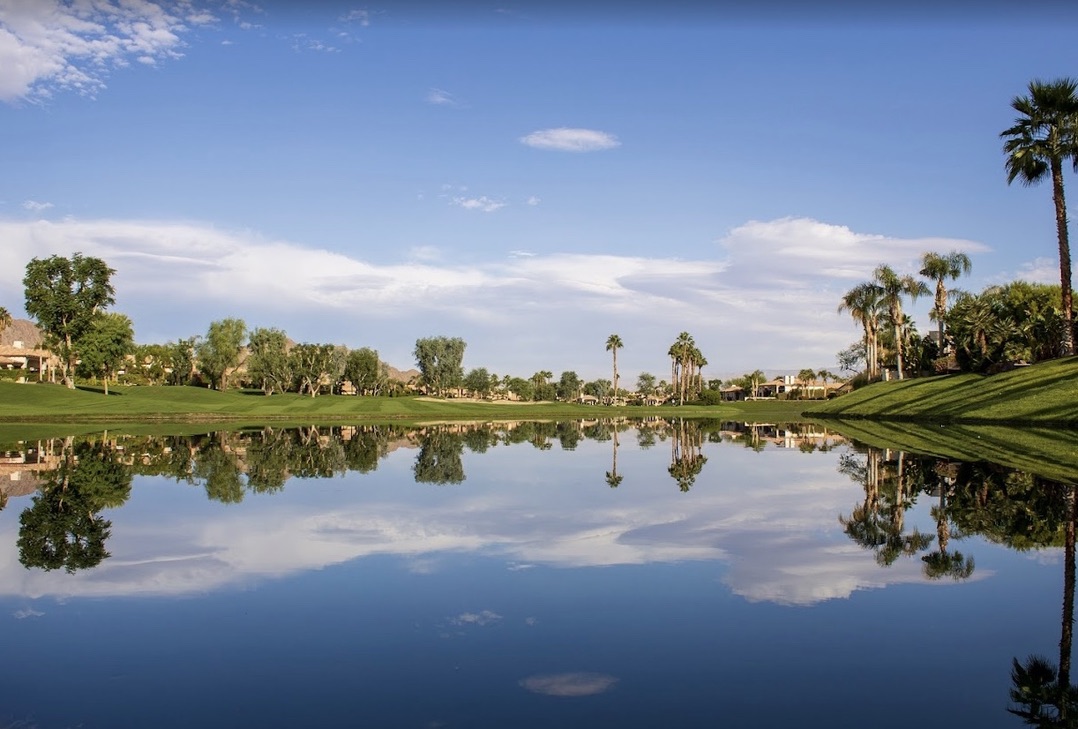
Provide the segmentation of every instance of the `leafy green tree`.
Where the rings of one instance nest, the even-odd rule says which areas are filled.
[[[617,399],[618,391],[618,378],[619,380],[617,365],[617,351],[624,346],[621,337],[617,334],[611,334],[606,341],[606,351],[612,352],[613,360],[613,397]]]
[[[643,372],[638,376],[637,385],[637,392],[643,397],[648,397],[654,393],[656,389],[656,376],[647,372]]]
[[[947,314],[947,327],[954,345],[956,358],[962,370],[983,372],[1003,363],[1024,361],[1030,363],[1052,358],[1058,355],[1064,323],[1060,308],[1060,295],[1058,287],[1017,281],[1005,285],[988,287],[978,295],[962,295]]]
[[[522,401],[531,401],[534,395],[534,385],[531,381],[518,377],[511,377],[507,386],[507,391],[514,394]]]
[[[209,326],[206,338],[197,344],[196,351],[199,370],[205,375],[213,388],[224,391],[228,388],[230,374],[239,364],[242,348],[247,335],[246,323],[241,319],[233,318],[212,322]]]
[[[290,388],[294,377],[288,350],[288,339],[284,331],[274,328],[257,328],[250,333],[248,348],[249,354],[246,364],[248,379],[259,386],[267,397],[275,392],[284,392]]]
[[[305,392],[314,397],[318,395],[323,385],[333,386],[340,378],[345,368],[345,354],[332,344],[309,344],[305,343],[294,346],[289,354],[289,363],[296,379],[299,383],[299,390],[301,394]]]
[[[114,289],[109,279],[115,272],[100,259],[75,253],[70,259],[54,255],[44,259],[33,258],[27,265],[23,282],[25,290],[25,310],[38,323],[48,342],[60,359],[65,385],[73,390],[78,342],[90,330],[95,314],[114,303]]]
[[[1062,343],[1063,354],[1069,356],[1075,354],[1070,246],[1063,178],[1063,162],[1069,162],[1078,171],[1078,80],[1062,78],[1048,82],[1036,80],[1030,82],[1027,95],[1014,97],[1010,105],[1019,115],[1012,126],[999,134],[1004,140],[1005,165],[1008,185],[1018,178],[1027,187],[1047,178],[1051,178],[1059,254],[1064,328]]]
[[[901,381],[904,377],[903,347],[905,319],[902,311],[903,297],[908,296],[915,301],[919,296],[928,294],[927,286],[910,275],[899,275],[888,265],[882,264],[874,270],[874,281],[880,287],[882,305],[887,309],[894,334],[894,347],[898,377]]]
[[[168,383],[172,385],[186,385],[190,383],[195,370],[197,345],[200,343],[197,337],[192,337],[187,339],[181,339],[174,342],[169,342],[165,346],[167,362],[166,366]]]
[[[610,391],[611,387],[611,382],[601,378],[587,383],[583,386],[583,393],[587,395],[601,399],[606,397]]]
[[[484,368],[481,367],[470,370],[463,380],[463,386],[477,396],[481,398],[486,398],[491,393],[491,374]]]
[[[556,395],[559,400],[566,401],[578,400],[583,388],[583,383],[575,371],[563,371],[556,386]]]
[[[444,395],[447,389],[460,386],[463,378],[462,362],[466,344],[463,339],[440,336],[417,339],[414,354],[420,373],[420,381],[428,392],[440,397]]]
[[[378,352],[370,347],[363,347],[349,352],[345,363],[344,378],[351,382],[356,389],[358,394],[368,393],[376,396],[383,393],[388,382],[389,374],[387,366],[381,362]]]
[[[119,313],[99,312],[93,319],[89,329],[80,339],[78,343],[79,363],[77,367],[81,374],[90,378],[97,377],[101,379],[104,389],[104,394],[108,396],[108,382],[123,365],[124,358],[134,350],[132,322],[127,316]]]
[[[933,252],[923,254],[920,275],[935,283],[934,303],[931,313],[932,319],[938,323],[938,342],[941,352],[945,350],[945,319],[948,308],[948,295],[946,287],[946,280],[957,280],[961,275],[970,273],[972,264],[968,256],[960,251],[952,251],[944,256]]]

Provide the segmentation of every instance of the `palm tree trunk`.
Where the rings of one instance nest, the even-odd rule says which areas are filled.
[[[894,332],[896,359],[896,364],[898,372],[898,379],[902,381],[903,377],[902,339],[902,327],[898,320],[894,324]],[[899,320],[901,317],[901,313],[898,318]]]
[[[944,342],[944,323],[943,319],[947,306],[947,300],[946,291],[941,280],[937,282],[935,302],[938,330],[938,354],[942,355],[945,349]]]
[[[1070,686],[1071,656],[1074,616],[1075,566],[1075,541],[1076,520],[1078,520],[1078,499],[1076,499],[1076,486],[1070,485],[1066,487],[1067,520],[1065,524],[1065,543],[1064,594],[1062,616],[1058,680],[1060,688],[1064,689]]]
[[[1064,326],[1062,346],[1064,356],[1070,356],[1075,354],[1072,301],[1071,264],[1068,229],[1061,160],[1053,158],[1051,162],[1051,170],[1053,185],[1053,196],[1056,214],[1057,236],[1059,249],[1062,311]]]

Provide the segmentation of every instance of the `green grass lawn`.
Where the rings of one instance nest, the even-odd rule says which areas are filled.
[[[365,421],[511,420],[665,416],[726,418],[754,422],[784,422],[800,420],[803,403],[770,401],[725,404],[718,406],[609,407],[561,403],[516,403],[418,398],[381,398],[325,395],[314,398],[292,394],[279,394],[267,397],[258,391],[218,391],[193,387],[115,387],[106,398],[98,388],[68,389],[59,385],[0,383],[0,423],[63,423],[74,424],[182,422],[224,422],[258,424],[264,422],[323,423]]]
[[[1057,427],[1078,427],[1078,357],[1069,357],[1041,363],[990,376],[963,374],[878,383],[806,409],[806,416],[850,419],[862,418],[942,423],[1039,425]]]

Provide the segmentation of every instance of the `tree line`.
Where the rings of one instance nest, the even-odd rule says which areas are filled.
[[[954,370],[989,372],[1009,366],[1075,354],[1071,261],[1063,173],[1065,163],[1078,171],[1078,80],[1066,78],[1050,81],[1034,80],[1028,84],[1027,93],[1013,98],[1010,105],[1017,115],[1012,125],[1001,133],[1007,182],[1034,185],[1046,180],[1051,183],[1059,259],[1060,285],[1054,286],[1017,281],[988,287],[978,294],[947,290],[947,283],[971,271],[971,260],[957,250],[944,255],[930,252],[923,255],[919,279],[881,264],[870,281],[855,286],[842,297],[838,311],[847,311],[863,327],[863,339],[838,355],[842,367],[851,370],[863,361],[865,380],[878,379],[881,366],[891,366],[900,380],[909,374]],[[932,320],[938,323],[935,338],[920,337],[903,311],[903,300],[933,294]]]

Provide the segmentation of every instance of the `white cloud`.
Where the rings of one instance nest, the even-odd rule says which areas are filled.
[[[595,130],[565,127],[535,131],[519,139],[525,145],[539,149],[575,152],[585,152],[609,149],[619,146],[620,142],[615,136],[605,132]]]
[[[364,27],[368,27],[370,24],[370,14],[368,10],[364,9],[354,9],[339,18],[341,22],[352,23],[357,23]]]
[[[45,613],[31,608],[26,608],[15,611],[12,615],[17,619],[23,619],[31,617],[40,617],[45,615]]]
[[[448,92],[441,89],[432,88],[427,91],[426,99],[427,103],[434,105],[440,105],[457,106],[460,104],[453,95]]]
[[[536,196],[531,196],[526,200],[526,204],[530,206],[536,206],[541,203],[541,199]]]
[[[34,212],[40,212],[53,207],[53,204],[49,202],[40,202],[32,200],[27,200],[22,203],[22,207],[27,210]]]
[[[1060,266],[1058,260],[1045,257],[1039,257],[1020,266],[1018,270],[1011,276],[1002,278],[998,283],[1003,283],[1016,279],[1035,283],[1050,284],[1058,286],[1060,282]]]
[[[505,206],[505,202],[489,198],[485,196],[476,198],[456,197],[452,198],[452,204],[468,210],[478,210],[484,212],[493,212]]]
[[[111,69],[128,65],[131,60],[152,64],[162,58],[178,58],[183,44],[179,36],[186,28],[184,20],[172,14],[168,5],[147,0],[101,1],[72,3],[55,0],[0,0],[0,100],[11,102],[26,98],[45,98],[62,89],[92,97],[104,87],[106,78]]]
[[[569,367],[588,379],[600,375],[600,358],[590,374],[591,341],[621,328],[634,333],[624,355],[626,376],[661,369],[668,344],[682,328],[693,334],[718,377],[763,368],[831,367],[836,353],[859,335],[853,320],[836,312],[838,298],[882,261],[909,272],[925,250],[981,252],[985,246],[964,240],[890,238],[802,218],[750,222],[735,228],[719,241],[714,258],[682,259],[670,257],[580,253],[538,253],[518,249],[491,261],[455,256],[428,245],[402,250],[398,262],[376,263],[357,256],[195,223],[124,220],[0,220],[0,299],[20,300],[24,267],[31,257],[79,252],[104,258],[117,272],[118,308],[133,314],[137,332],[151,332],[162,341],[204,330],[206,310],[272,319],[312,311],[292,334],[296,339],[334,341],[361,319],[366,338],[383,329],[385,340],[365,341],[406,363],[409,357],[408,338],[430,333],[430,327],[457,331],[469,341],[469,362],[498,370],[534,370],[538,367]],[[447,200],[476,211],[497,209],[498,200],[446,196]],[[910,312],[928,327],[926,299]],[[574,326],[566,327],[559,316],[572,315]],[[566,361],[547,363],[552,352]],[[378,247],[378,240],[361,241],[365,247]]]

